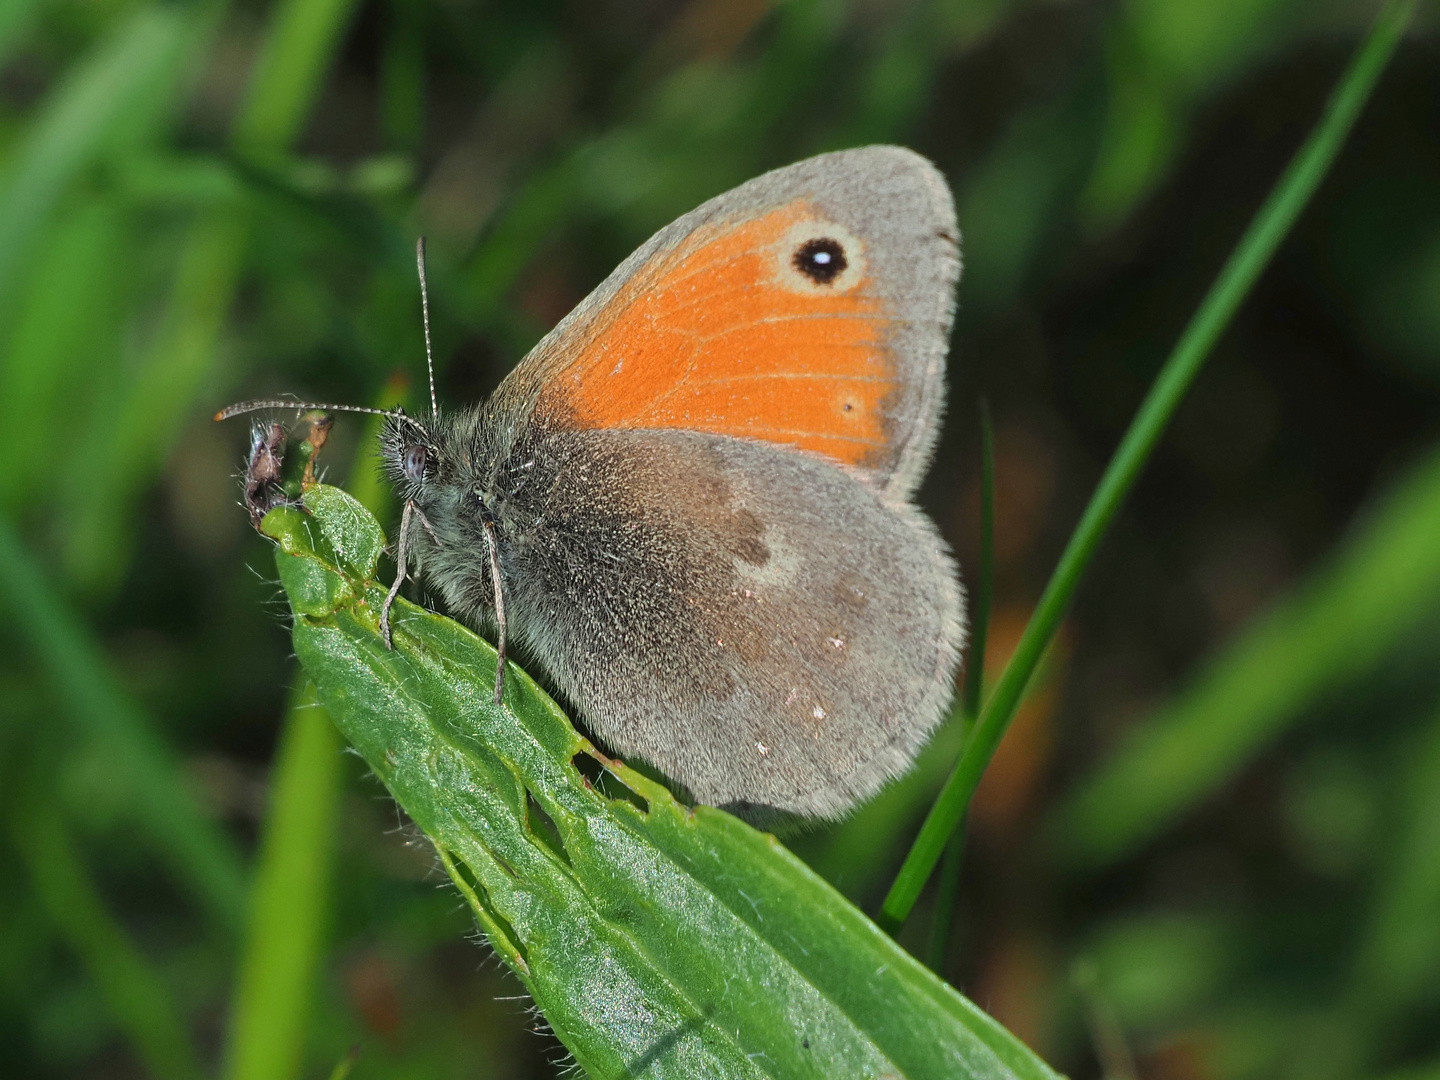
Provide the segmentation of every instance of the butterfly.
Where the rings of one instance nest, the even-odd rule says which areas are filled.
[[[817,156],[768,173],[711,200],[658,232],[546,335],[483,403],[453,410],[438,407],[431,364],[431,411],[425,418],[382,410],[381,461],[404,506],[396,544],[398,574],[380,616],[381,633],[391,642],[390,605],[406,577],[417,575],[437,589],[453,613],[498,636],[497,702],[502,699],[507,646],[513,637],[609,750],[647,762],[698,800],[761,821],[839,817],[908,767],[946,713],[964,641],[965,612],[955,561],[938,531],[912,501],[936,442],[945,394],[945,364],[961,260],[953,198],[935,166],[906,148],[874,146]],[[224,415],[291,403],[271,400],[233,405]]]

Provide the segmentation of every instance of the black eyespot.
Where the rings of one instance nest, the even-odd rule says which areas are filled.
[[[422,445],[414,445],[407,450],[403,459],[402,470],[407,479],[417,482],[423,480],[428,457],[427,448]]]
[[[834,281],[848,266],[843,246],[832,238],[821,237],[809,240],[800,246],[793,257],[793,263],[797,270],[818,284],[827,285]]]

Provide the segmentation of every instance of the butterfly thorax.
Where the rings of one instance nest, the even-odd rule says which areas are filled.
[[[486,622],[494,603],[493,581],[486,558],[488,529],[498,545],[502,569],[511,562],[543,511],[543,497],[551,481],[536,445],[539,433],[493,399],[475,408],[440,412],[422,423],[399,417],[387,422],[381,434],[381,462],[400,499],[414,507],[408,542],[415,569],[442,592],[454,610],[473,621]]]

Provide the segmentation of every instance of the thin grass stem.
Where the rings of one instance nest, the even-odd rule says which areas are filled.
[[[982,397],[979,404],[980,426],[980,518],[981,546],[971,618],[971,637],[960,720],[962,732],[967,739],[975,724],[983,694],[984,667],[994,583],[994,437],[988,401]],[[965,850],[965,829],[963,823],[953,831],[947,846],[941,870],[927,951],[927,965],[943,977],[941,970],[948,949]]]
[[[1110,463],[1075,530],[1012,657],[1001,676],[955,768],[932,807],[882,907],[879,923],[893,930],[905,921],[946,845],[949,836],[965,814],[971,798],[1020,703],[1030,679],[1066,613],[1081,578],[1120,507],[1207,356],[1327,172],[1399,42],[1414,10],[1413,0],[1393,0],[1387,3],[1330,97],[1321,118],[1262,205],[1169,356]]]
[[[987,399],[981,398],[980,405],[981,460],[980,465],[980,520],[981,546],[976,589],[971,615],[971,641],[963,697],[963,716],[967,738],[979,715],[983,696],[983,683],[989,621],[993,602],[994,580],[994,440],[992,420]]]
[[[925,962],[930,969],[943,978],[943,968],[949,947],[959,889],[960,875],[964,860],[966,833],[963,821],[952,833],[946,845],[935,895],[935,904],[926,951]]]

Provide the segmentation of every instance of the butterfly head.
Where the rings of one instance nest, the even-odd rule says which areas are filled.
[[[380,431],[380,458],[384,473],[405,500],[423,498],[427,488],[436,481],[439,475],[442,458],[437,416],[429,427],[397,408],[385,418]]]

